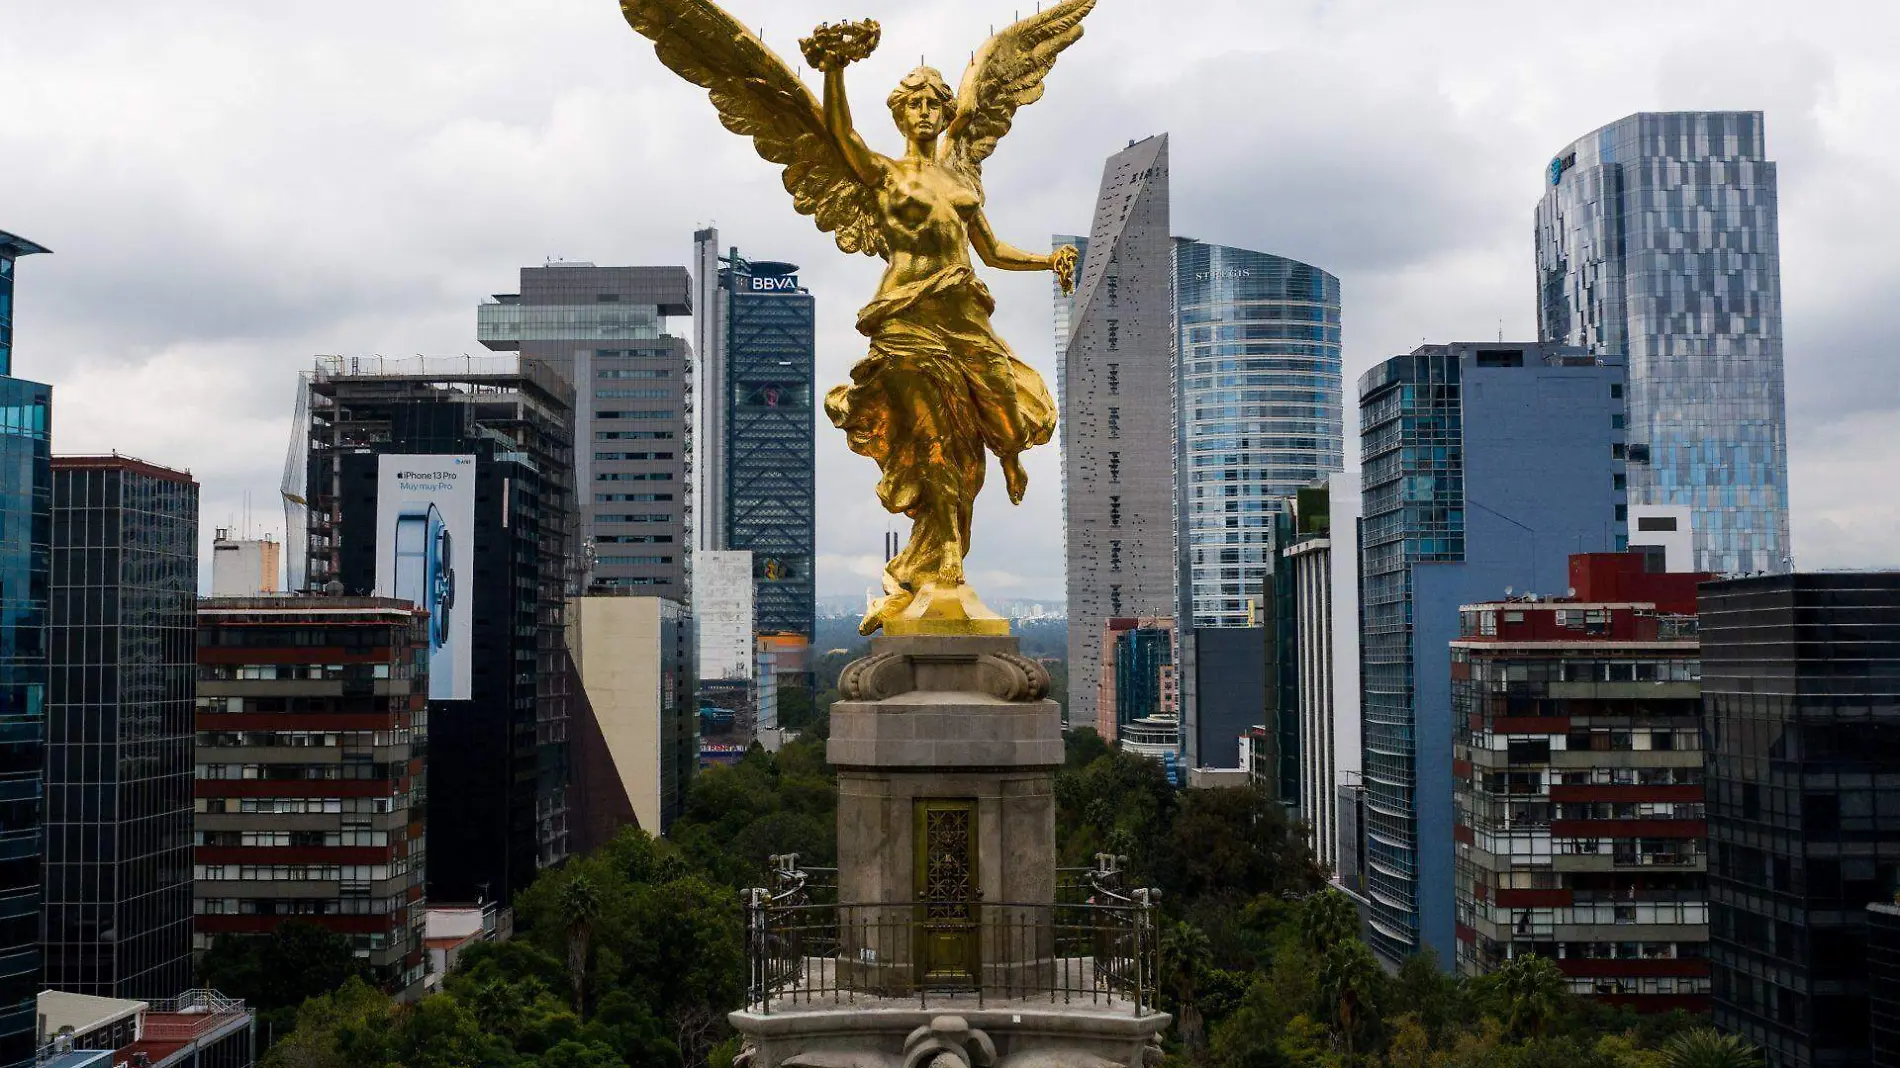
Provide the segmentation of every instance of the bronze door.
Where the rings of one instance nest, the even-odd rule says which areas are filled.
[[[928,800],[916,801],[916,884],[918,888],[918,947],[919,983],[926,985],[959,986],[975,984],[980,962],[978,948],[977,815],[974,800]]]

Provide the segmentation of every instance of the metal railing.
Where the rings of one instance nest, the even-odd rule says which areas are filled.
[[[792,855],[772,858],[771,885],[747,892],[749,1003],[760,1014],[855,1004],[873,999],[912,999],[919,1005],[1047,1002],[1066,1005],[1088,1004],[1138,1015],[1153,1011],[1160,953],[1153,891],[1121,887],[1120,858],[1100,856],[1095,868],[1061,872],[1053,902],[990,902],[981,900],[881,902],[836,901],[835,869],[800,869]]]

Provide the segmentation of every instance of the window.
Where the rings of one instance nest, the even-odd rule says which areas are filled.
[[[597,389],[594,394],[596,399],[666,399],[672,395],[672,391],[664,388],[612,388],[608,389]]]
[[[1497,350],[1480,350],[1477,354],[1476,361],[1477,367],[1502,368],[1524,366],[1524,354],[1522,349],[1511,350],[1499,349]]]
[[[1678,518],[1674,516],[1639,516],[1637,520],[1637,528],[1639,532],[1672,532],[1678,530]]]

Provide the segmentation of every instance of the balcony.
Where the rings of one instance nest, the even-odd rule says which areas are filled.
[[[1098,856],[1096,868],[1060,872],[1054,903],[1011,903],[982,901],[837,902],[834,869],[801,869],[789,854],[773,858],[769,886],[748,891],[749,1011],[760,1015],[821,1011],[899,1001],[921,1008],[997,1008],[1043,1004],[1141,1017],[1155,1012],[1159,951],[1153,891],[1122,888],[1118,858]]]

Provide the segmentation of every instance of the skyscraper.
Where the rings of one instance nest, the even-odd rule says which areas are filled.
[[[592,545],[587,585],[602,589],[622,588],[684,602],[688,595],[693,520],[691,476],[693,408],[692,355],[686,339],[669,334],[669,318],[691,314],[691,279],[684,267],[599,267],[583,262],[560,262],[520,269],[520,293],[499,295],[478,307],[478,339],[490,349],[519,351],[524,359],[546,363],[573,387],[574,533],[577,550]]]
[[[1071,723],[1096,722],[1103,626],[1110,617],[1171,617],[1175,609],[1172,371],[1173,270],[1166,135],[1140,140],[1107,160],[1073,306],[1072,329],[1063,357],[1060,431],[1064,466]]]
[[[171,998],[191,987],[192,833],[199,487],[189,474],[115,455],[62,457],[54,459],[50,672],[47,712],[44,926],[46,987],[60,991],[119,998]]]
[[[48,678],[47,639],[51,533],[50,386],[11,377],[14,266],[19,257],[49,250],[0,230],[0,743],[0,874],[0,1066],[31,1065],[35,1056],[36,997],[41,987],[40,917],[45,711]]]
[[[1339,792],[1348,775],[1356,779],[1360,770],[1357,519],[1360,505],[1358,474],[1334,473],[1323,483],[1299,491],[1294,536],[1281,554],[1292,566],[1296,684],[1295,689],[1298,816],[1309,828],[1308,839],[1320,864],[1337,872],[1341,870],[1342,843]]]
[[[1259,579],[1272,570],[1276,550],[1270,516],[1301,489],[1343,467],[1343,399],[1341,373],[1340,290],[1338,279],[1323,270],[1284,257],[1178,238],[1174,251],[1178,386],[1177,461],[1181,619],[1195,628],[1252,626],[1258,618]]]
[[[524,357],[383,361],[320,357],[308,385],[309,582],[351,596],[400,594],[431,612],[428,896],[443,903],[508,898],[568,853],[570,671],[564,618],[574,556],[571,540],[573,387],[546,361]],[[465,496],[412,507],[404,484],[440,485],[469,467],[474,474]],[[456,500],[473,513],[455,518]],[[414,571],[414,594],[401,577]]]
[[[1730,579],[1702,586],[1700,608],[1708,802],[1710,933],[1715,1025],[1760,1045],[1770,1068],[1807,1068],[1869,1064],[1868,903],[1893,903],[1900,887],[1900,684],[1900,571],[1847,573],[1810,572]]]
[[[1362,376],[1358,385],[1362,444],[1361,630],[1365,843],[1372,947],[1394,962],[1429,946],[1447,968],[1453,959],[1453,786],[1449,642],[1459,633],[1459,606],[1519,591],[1565,588],[1569,553],[1625,549],[1623,367],[1562,347],[1534,343],[1429,345],[1385,361]]]
[[[1789,569],[1786,432],[1775,163],[1765,157],[1763,114],[1758,112],[1637,113],[1599,129],[1557,152],[1535,220],[1539,337],[1628,361],[1629,373],[1629,501],[1632,506],[1689,506],[1692,511],[1696,570],[1730,573]]]
[[[699,452],[702,548],[752,553],[757,624],[761,633],[796,634],[811,642],[815,624],[814,298],[799,283],[795,264],[743,258],[736,247],[720,256],[717,229],[695,231],[695,290],[701,301],[695,325],[701,368],[702,443]]]

